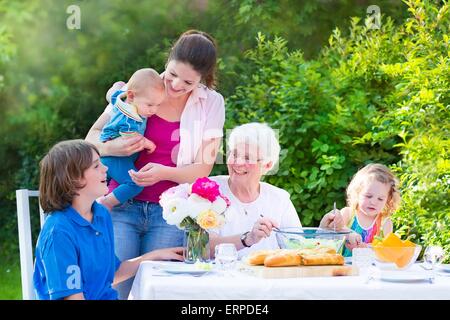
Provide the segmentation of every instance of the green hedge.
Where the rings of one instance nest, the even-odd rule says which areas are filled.
[[[380,162],[391,166],[402,181],[403,205],[393,218],[396,232],[423,245],[440,244],[450,252],[450,229],[449,186],[450,182],[449,143],[450,115],[449,78],[450,72],[449,33],[449,6],[445,4],[439,6],[430,1],[406,1],[411,15],[401,26],[395,26],[391,19],[383,16],[381,29],[369,29],[357,18],[352,18],[349,36],[342,36],[340,30],[336,28],[318,59],[304,61],[301,51],[288,51],[285,41],[277,36],[271,40],[260,34],[256,48],[248,51],[246,63],[253,65],[252,71],[227,101],[227,126],[231,128],[238,124],[254,121],[266,122],[279,131],[282,148],[282,161],[277,175],[266,177],[268,181],[289,191],[303,223],[307,225],[317,224],[323,214],[330,210],[334,201],[343,207],[345,199],[345,188],[353,174],[367,162]]]
[[[37,163],[50,146],[59,140],[83,137],[104,106],[104,93],[113,81],[127,78],[137,67],[150,66],[162,71],[170,44],[181,32],[194,27],[211,33],[219,40],[219,90],[227,99],[227,129],[248,121],[265,121],[279,131],[283,150],[279,174],[268,177],[269,181],[289,191],[305,225],[315,224],[336,200],[339,206],[345,205],[344,189],[353,173],[367,162],[380,161],[395,168],[403,181],[404,206],[394,218],[398,230],[425,243],[437,242],[448,246],[448,90],[448,11],[441,1],[412,1],[407,5],[398,0],[360,1],[345,0],[327,1],[308,0],[180,1],[136,0],[130,7],[117,0],[79,1],[82,11],[82,30],[70,31],[65,28],[65,9],[74,1],[62,0],[55,6],[53,0],[0,1],[0,97],[4,107],[0,109],[0,226],[0,255],[16,259],[18,255],[14,189],[37,188]],[[352,14],[364,18],[368,4],[378,4],[384,14],[381,30],[367,30],[358,19],[352,19],[350,28],[343,29]],[[334,26],[342,27],[333,32],[327,46],[324,42]],[[214,167],[214,173],[225,173],[224,165]],[[398,27],[399,21],[408,14],[411,18]],[[250,48],[246,60],[242,55]],[[264,32],[255,39],[258,30]]]

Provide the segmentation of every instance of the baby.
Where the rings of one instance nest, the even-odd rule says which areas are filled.
[[[103,128],[100,137],[101,142],[105,142],[122,136],[126,137],[138,134],[144,135],[146,127],[147,118],[156,113],[160,104],[165,99],[165,91],[164,82],[156,71],[149,68],[145,68],[136,71],[129,80],[126,86],[119,88],[121,83],[117,83],[113,86],[113,90],[108,91],[107,98],[111,103],[113,109],[110,121]],[[139,194],[143,188],[135,184],[129,176],[129,170],[137,171],[134,164],[138,154],[137,153],[127,157],[106,156],[101,158],[101,162],[108,167],[108,176],[118,182],[119,186],[111,193],[106,196],[99,199],[98,201],[110,210],[116,205],[123,203]],[[145,138],[144,148],[149,152],[153,152],[156,147],[154,143]],[[126,96],[125,102],[120,99],[124,96]]]

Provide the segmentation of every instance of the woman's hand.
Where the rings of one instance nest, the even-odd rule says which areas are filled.
[[[144,149],[145,143],[145,139],[141,134],[136,134],[136,136],[128,137],[119,137],[115,139],[105,142],[105,146],[107,151],[106,154],[114,156],[129,156]]]
[[[174,247],[170,248],[167,248],[154,250],[143,255],[142,258],[143,261],[148,260],[172,260],[183,261],[183,247]]]
[[[131,169],[129,172],[131,179],[138,185],[143,187],[150,186],[158,182],[163,180],[167,180],[166,175],[167,170],[169,167],[156,163],[148,163],[137,172]]]
[[[342,213],[338,210],[336,210],[336,214],[332,211],[324,215],[321,221],[319,226],[320,228],[329,229],[341,230],[345,227]]]
[[[279,226],[277,222],[269,218],[265,217],[262,218],[257,220],[254,225],[246,240],[247,245],[251,246],[257,243],[262,239],[270,236],[273,227],[278,227]]]

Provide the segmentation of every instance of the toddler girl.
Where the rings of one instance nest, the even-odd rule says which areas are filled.
[[[343,252],[343,256],[351,256],[352,249],[356,247],[367,247],[373,240],[375,236],[383,236],[393,231],[393,226],[390,217],[397,209],[400,203],[400,194],[398,189],[399,181],[387,167],[381,164],[374,163],[366,166],[357,172],[351,181],[347,189],[347,202],[348,206],[340,210],[336,210],[336,214],[331,211],[324,216],[321,222],[321,227],[335,228],[340,230],[346,227],[354,232],[349,235]]]

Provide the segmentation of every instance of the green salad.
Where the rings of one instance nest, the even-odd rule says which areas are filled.
[[[305,238],[299,238],[297,239],[292,238],[284,240],[288,249],[303,249],[326,248],[332,248],[338,252],[342,244],[342,239],[331,239],[313,238],[309,239]]]

